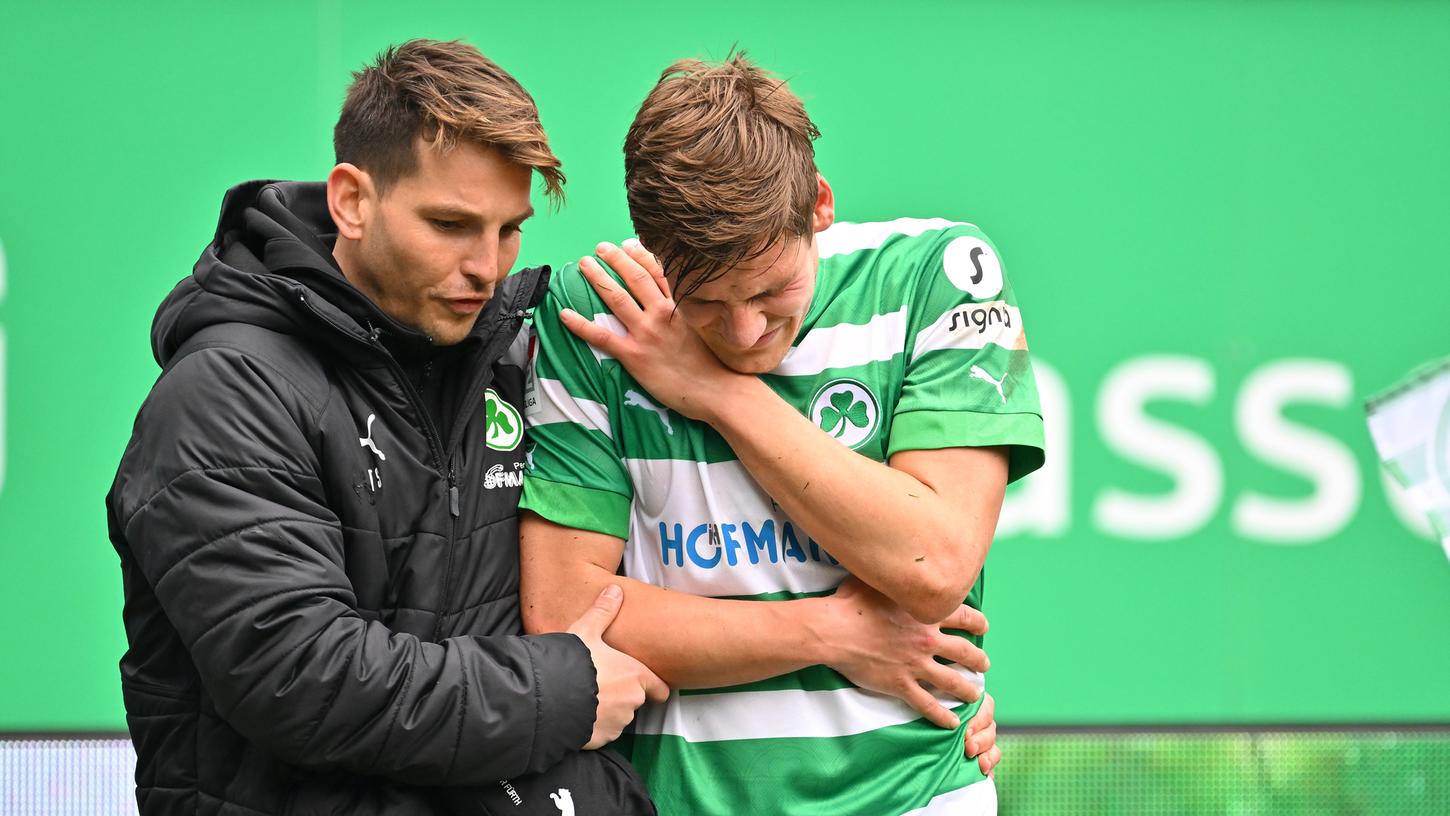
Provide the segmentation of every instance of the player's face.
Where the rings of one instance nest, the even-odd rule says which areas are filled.
[[[817,198],[811,212],[813,234],[778,240],[752,260],[743,263],[678,300],[679,311],[687,323],[725,365],[741,373],[762,374],[777,368],[800,332],[814,293],[819,257],[814,234],[829,228],[835,219],[832,187],[817,173]]]
[[[466,337],[498,283],[508,274],[520,251],[520,224],[533,213],[530,203],[531,168],[509,161],[493,149],[461,141],[446,155],[420,141],[414,145],[418,158],[417,171],[392,183],[381,196],[364,196],[358,207],[364,224],[348,277],[384,311],[402,323],[429,335],[438,346],[456,344]]]
[[[717,279],[708,282],[678,301],[680,313],[690,327],[725,365],[739,372],[756,374],[770,371],[778,366],[798,334],[810,305],[815,283],[818,258],[813,236],[779,240],[758,257],[743,263]]]

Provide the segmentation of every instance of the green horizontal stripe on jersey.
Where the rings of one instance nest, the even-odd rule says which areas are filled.
[[[954,707],[963,724],[951,732],[921,720],[845,737],[749,739],[691,743],[678,736],[635,734],[629,744],[631,757],[644,776],[662,816],[685,814],[692,816],[789,813],[795,816],[839,816],[844,813],[893,816],[924,805],[935,796],[970,785],[984,778],[975,761],[964,758],[964,726],[977,709],[976,703]]]
[[[752,595],[710,596],[722,600],[767,601],[782,601],[830,596],[837,590],[831,589],[809,592],[781,591],[756,594]]]
[[[528,426],[528,437],[532,443],[528,449],[534,460],[534,466],[528,469],[552,474],[567,474],[577,477],[577,481],[632,495],[632,487],[620,476],[616,485],[601,481],[601,474],[618,474],[619,460],[612,448],[613,443],[606,434],[595,428],[572,422],[556,422],[547,424]]]
[[[1009,481],[1013,481],[1041,467],[1044,461],[1043,421],[1040,415],[1034,413],[1004,414],[955,411],[914,411],[896,414],[887,456],[901,451],[955,447],[1011,446],[1009,470]]]
[[[549,481],[526,473],[522,495],[519,505],[520,509],[529,510],[548,520],[565,527],[594,531],[623,539],[628,537],[630,498],[616,493]]]
[[[821,665],[815,665],[789,673],[753,682],[725,687],[704,689],[679,689],[680,696],[745,692],[791,690],[824,691],[855,687],[852,683],[837,671]]]

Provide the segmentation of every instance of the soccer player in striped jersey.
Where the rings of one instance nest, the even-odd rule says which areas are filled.
[[[983,567],[1007,484],[1042,465],[1042,422],[1019,309],[994,246],[973,225],[932,218],[834,226],[834,194],[813,163],[815,128],[788,87],[738,56],[720,66],[685,60],[670,67],[642,105],[625,142],[626,178],[632,220],[644,244],[599,245],[598,256],[562,270],[535,316],[538,348],[525,406],[532,437],[522,503],[522,603],[527,628],[539,632],[565,626],[609,582],[621,583],[627,599],[606,640],[648,664],[675,689],[667,702],[640,708],[629,752],[664,814],[951,814],[996,812],[994,782],[963,751],[966,723],[982,704]]]

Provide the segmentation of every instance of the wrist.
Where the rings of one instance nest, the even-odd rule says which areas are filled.
[[[703,392],[710,394],[712,398],[700,406],[701,420],[723,435],[740,422],[749,422],[746,418],[749,412],[744,409],[752,405],[758,405],[762,398],[775,396],[773,391],[757,375],[745,374],[730,370]]]
[[[800,605],[793,612],[793,617],[803,631],[802,656],[811,665],[835,666],[840,653],[837,626],[841,612],[839,601],[833,596],[803,599],[791,603]]]

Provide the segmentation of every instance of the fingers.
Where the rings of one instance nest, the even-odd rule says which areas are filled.
[[[990,725],[994,728],[993,732],[995,736],[995,722],[994,718],[995,701],[990,693],[983,695],[982,703],[969,721],[968,726],[969,733],[976,733],[986,730]],[[969,755],[976,756],[977,751]]]
[[[625,338],[594,322],[585,318],[576,311],[567,308],[560,311],[561,322],[568,330],[593,347],[604,353],[616,358],[621,356],[621,347]]]
[[[988,630],[988,622],[985,616],[978,610],[964,604],[939,624],[940,628],[947,629],[961,629],[977,635],[985,635]]]
[[[923,673],[922,680],[930,684],[942,692],[962,702],[975,702],[982,694],[981,687],[960,672],[951,667],[933,662]]]
[[[671,298],[671,291],[662,266],[658,259],[636,239],[630,238],[621,243],[621,247],[628,254],[648,272],[665,298]]]
[[[567,630],[585,640],[602,639],[603,634],[616,617],[622,604],[623,596],[622,589],[617,585],[611,584],[602,591],[593,604]]]
[[[944,706],[922,687],[914,682],[910,682],[898,696],[932,723],[940,727],[953,730],[959,726],[960,720],[956,715]]]
[[[992,748],[977,758],[979,767],[984,775],[992,776],[995,768],[1001,761],[1002,755],[1000,748],[994,745]]]
[[[663,703],[669,698],[670,690],[663,680],[646,667],[641,664],[641,679],[646,699],[655,703]]]
[[[625,241],[625,249],[604,241],[596,246],[596,254],[619,275],[638,304],[645,309],[654,308],[668,297],[661,287],[662,273],[657,276],[654,271],[659,265],[637,240]]]
[[[996,737],[996,725],[994,717],[995,700],[990,694],[985,694],[977,711],[969,721],[965,748],[966,756],[977,757],[995,745]]]
[[[579,260],[579,271],[595,290],[607,308],[627,326],[632,325],[643,313],[641,302],[620,286],[593,257],[585,256]],[[626,257],[616,250],[615,254]]]
[[[996,745],[997,731],[995,721],[979,732],[972,731],[968,733],[965,746],[966,757],[979,757],[988,752]]]
[[[970,641],[965,638],[952,635],[939,635],[936,646],[936,654],[961,666],[979,673],[985,673],[990,668],[990,661],[986,653]]]

